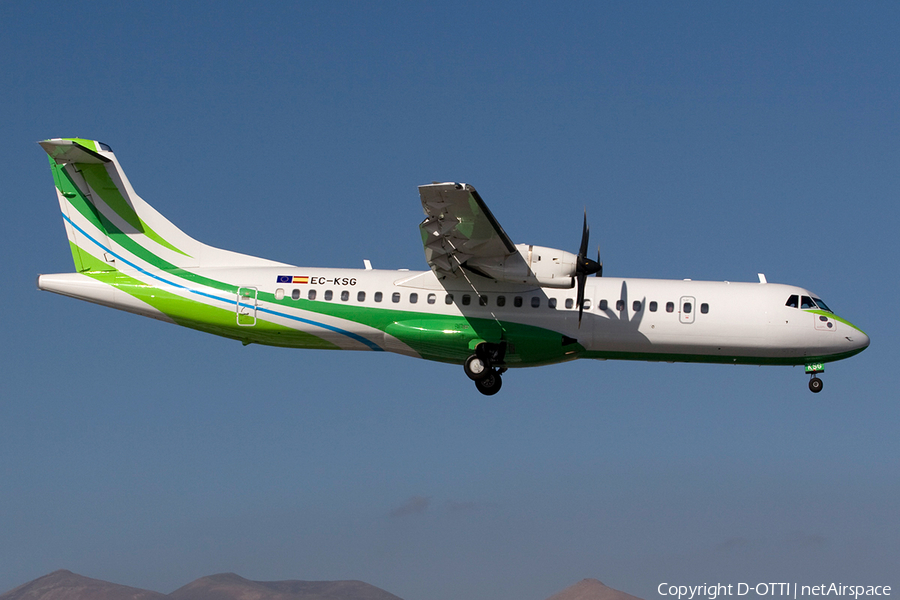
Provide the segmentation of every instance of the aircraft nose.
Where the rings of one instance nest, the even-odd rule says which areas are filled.
[[[854,350],[862,351],[868,347],[870,343],[870,339],[867,334],[858,329],[856,329],[853,333],[846,336],[846,338],[852,345]]]

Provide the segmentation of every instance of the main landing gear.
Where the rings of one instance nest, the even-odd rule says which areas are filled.
[[[474,354],[468,357],[464,363],[464,370],[467,376],[474,381],[479,392],[485,395],[493,395],[500,391],[502,384],[502,375],[507,369],[503,364],[506,348],[506,343],[492,344],[484,342],[477,346]]]

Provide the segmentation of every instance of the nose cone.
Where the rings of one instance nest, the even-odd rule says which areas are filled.
[[[858,349],[861,351],[868,347],[870,343],[870,339],[867,334],[859,330],[852,338]]]
[[[845,322],[853,328],[845,336],[845,338],[850,345],[855,354],[861,352],[869,346],[870,342],[869,336],[860,329],[851,323]]]

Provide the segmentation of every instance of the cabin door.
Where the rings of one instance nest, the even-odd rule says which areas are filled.
[[[236,312],[237,326],[252,326],[256,324],[257,312],[257,304],[258,290],[254,287],[240,287],[237,293]]]
[[[696,306],[694,297],[685,296],[680,298],[680,310],[679,317],[681,323],[693,323]]]

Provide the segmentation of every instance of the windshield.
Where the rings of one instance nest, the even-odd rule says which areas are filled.
[[[819,298],[814,297],[813,299],[816,305],[821,309],[827,312],[829,312],[833,313],[833,311]]]

